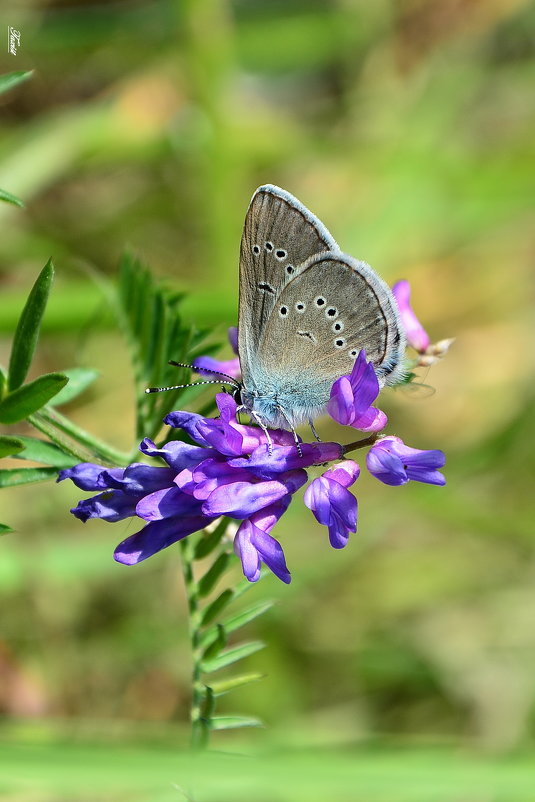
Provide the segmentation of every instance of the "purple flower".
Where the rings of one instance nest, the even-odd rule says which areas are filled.
[[[361,350],[354,364],[351,374],[343,376],[335,381],[331,389],[330,399],[327,406],[328,413],[336,422],[367,432],[376,432],[381,430],[386,426],[387,418],[383,412],[371,405],[379,393],[379,385],[372,362],[367,362],[365,350]]]
[[[382,439],[375,443],[368,452],[366,459],[367,468],[376,478],[388,485],[396,486],[405,484],[410,480],[442,486],[446,483],[445,477],[437,470],[445,465],[445,454],[439,450],[421,450],[407,447],[399,437],[390,436]]]
[[[356,532],[357,526],[357,500],[347,488],[356,481],[360,473],[360,469],[357,463],[351,460],[347,460],[338,464],[335,468],[328,470],[321,476],[313,480],[305,492],[304,503],[313,513],[319,523],[328,527],[330,544],[335,548],[342,548],[348,543],[349,532]]]
[[[183,429],[196,444],[172,440],[159,447],[146,437],[139,448],[147,457],[164,460],[166,467],[137,463],[121,468],[108,469],[88,462],[60,472],[58,481],[69,478],[81,489],[101,491],[96,495],[81,501],[71,512],[84,522],[94,517],[111,522],[131,517],[143,520],[144,527],[124,540],[115,550],[115,560],[130,565],[137,563],[198,530],[223,514],[243,522],[238,531],[236,545],[247,577],[255,582],[261,561],[284,581],[290,581],[281,545],[268,533],[288,506],[294,493],[307,481],[306,467],[341,455],[342,447],[337,444],[305,444],[300,456],[290,432],[279,430],[272,431],[273,454],[269,455],[266,435],[260,428],[239,424],[236,418],[236,402],[229,394],[219,393],[216,399],[221,417],[213,419],[186,412],[170,413],[165,422]]]
[[[200,356],[195,359],[194,367],[202,368],[202,375],[213,375],[215,379],[223,373],[234,378],[241,378],[241,369],[238,354],[238,344],[237,327],[230,327],[228,330],[228,339],[236,357],[225,361],[215,359],[209,356]]]
[[[239,423],[237,416],[237,402],[227,392],[216,395],[219,418],[208,418],[196,413],[176,411],[167,415],[164,422],[191,440],[176,439],[157,445],[146,437],[140,444],[140,452],[150,460],[159,460],[160,464],[134,463],[124,468],[108,468],[90,463],[83,463],[59,472],[58,481],[70,479],[82,490],[97,491],[92,497],[81,500],[70,512],[84,522],[95,517],[110,522],[133,518],[142,522],[142,527],[115,547],[114,558],[127,566],[136,564],[208,525],[222,515],[241,521],[234,542],[234,548],[241,561],[244,574],[251,582],[257,581],[263,564],[285,583],[292,581],[281,545],[270,532],[287,509],[294,495],[307,481],[307,468],[343,459],[345,451],[342,445],[336,442],[300,443],[297,448],[292,432],[271,429],[268,436],[261,427]],[[357,500],[348,489],[358,478],[360,469],[356,462],[345,459],[311,482],[304,495],[304,502],[320,523],[328,527],[330,544],[336,549],[347,545],[350,532],[357,530]],[[332,386],[327,410],[337,422],[368,432],[379,432],[387,423],[386,415],[372,405],[379,393],[379,384],[373,365],[361,350],[350,374],[339,378]],[[398,437],[385,437],[372,446],[366,460],[369,471],[386,484],[397,485],[413,480],[441,485],[446,480],[438,470],[445,463],[442,451],[422,451],[406,447]],[[235,375],[227,364],[224,372]]]
[[[430,345],[430,340],[429,336],[415,315],[410,304],[410,286],[408,280],[399,280],[392,288],[392,292],[395,298],[401,318],[402,325],[406,335],[408,344],[420,353],[424,353]]]
[[[252,515],[240,525],[234,540],[234,550],[241,560],[244,575],[253,583],[260,578],[261,563],[265,564],[279,579],[286,583],[291,582],[291,576],[288,570],[282,548],[279,542],[269,534],[273,527],[287,508],[290,501],[290,496]]]

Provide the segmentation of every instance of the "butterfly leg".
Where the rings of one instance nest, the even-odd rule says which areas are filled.
[[[240,420],[238,416],[241,412],[247,412],[247,410],[244,404],[241,404],[237,406],[236,411],[236,419],[239,424]]]
[[[277,405],[277,409],[281,415],[287,422],[293,435],[294,440],[299,456],[302,457],[302,452],[300,440],[294,427],[290,420],[289,420],[282,407]]]
[[[253,410],[246,410],[252,419],[253,418],[262,430],[266,437],[268,448],[268,452],[271,457],[273,450],[273,443],[269,431],[258,414]],[[242,408],[245,409],[245,407]]]
[[[312,433],[315,438],[317,442],[321,442],[321,439],[318,434],[316,430],[312,419],[309,419],[309,423]]]

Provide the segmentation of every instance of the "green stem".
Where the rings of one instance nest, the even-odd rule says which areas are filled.
[[[369,436],[358,441],[348,444],[343,447],[343,452],[345,456],[345,454],[357,449],[366,447],[375,443],[382,436],[376,433],[374,433]]]
[[[201,635],[201,615],[198,585],[195,579],[193,570],[194,554],[194,541],[190,536],[180,541],[180,546],[182,554],[182,568],[188,604],[190,638],[192,654],[192,690],[190,714],[191,724],[191,745],[194,750],[200,750],[207,746],[209,734],[209,728],[203,716],[203,707],[206,696],[206,690],[201,678],[202,674],[201,662],[202,658]]]
[[[115,449],[99,439],[79,427],[56,410],[49,407],[41,410],[31,417],[31,424],[38,428],[37,423],[42,426],[48,426],[52,429],[58,429],[72,438],[80,445],[84,446],[95,456],[105,461],[115,465],[123,465],[129,463],[129,456],[120,451]],[[49,432],[47,436],[51,436]]]
[[[54,428],[38,417],[38,413],[28,417],[28,421],[33,427],[46,436],[52,442],[64,451],[72,456],[81,462],[87,462],[91,456],[89,453],[78,448],[60,436]]]

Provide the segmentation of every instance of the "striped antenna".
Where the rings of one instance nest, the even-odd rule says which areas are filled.
[[[240,383],[233,377],[225,373],[215,370],[198,366],[194,364],[185,363],[181,363],[171,360],[167,364],[178,367],[183,367],[192,369],[197,372],[202,373],[202,372],[220,375],[230,380],[227,382],[239,387]]]
[[[180,363],[170,360],[168,364],[178,367],[184,367],[192,369],[198,372],[205,372],[224,376],[229,381],[221,380],[208,380],[158,388],[157,387],[144,389],[146,394],[161,392],[191,387],[195,386],[215,384],[219,385],[224,384],[228,384],[236,389],[240,389],[240,385],[238,381],[232,377],[224,373],[220,373],[216,371],[186,363]]]
[[[215,384],[219,385],[224,384],[229,384],[229,382],[224,382],[216,380],[209,380],[205,381],[190,383],[179,385],[157,388],[146,388],[145,391],[146,394],[160,392],[203,385]],[[230,385],[233,386],[238,386],[236,385]]]

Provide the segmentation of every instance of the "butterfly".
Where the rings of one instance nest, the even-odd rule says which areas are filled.
[[[298,444],[295,426],[309,420],[315,435],[313,420],[325,411],[333,383],[340,377],[351,373],[354,361],[363,349],[374,367],[380,386],[398,383],[404,373],[402,365],[406,342],[395,299],[389,287],[368,264],[343,253],[323,223],[290,193],[274,185],[263,185],[254,192],[246,215],[240,251],[238,347],[242,377],[241,382],[221,372],[240,406],[265,432],[270,443],[268,428],[291,429]],[[211,373],[216,371],[171,361],[173,365]],[[148,388],[147,393],[192,386],[187,384],[163,388]],[[216,384],[220,381],[207,381],[194,384]]]
[[[333,382],[342,375],[349,374],[360,351],[365,348],[367,360],[372,362],[380,385],[395,384],[403,374],[401,362],[405,351],[405,338],[395,300],[389,287],[368,264],[343,253],[323,223],[290,193],[274,185],[263,185],[254,193],[246,215],[240,250],[239,311],[239,350],[242,378],[239,395],[244,410],[263,427],[292,429],[304,421],[312,421],[325,411]]]

